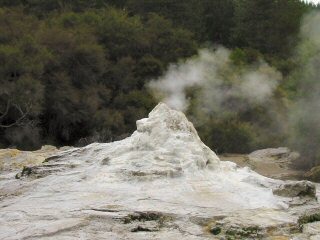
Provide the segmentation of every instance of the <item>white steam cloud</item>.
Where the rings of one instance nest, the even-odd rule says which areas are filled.
[[[273,122],[271,126],[252,128],[256,131],[266,131],[260,133],[258,141],[264,142],[267,138],[280,135],[284,145],[288,145],[302,154],[302,164],[308,167],[320,164],[320,26],[320,11],[307,15],[302,22],[300,33],[300,43],[294,51],[294,59],[297,64],[296,70],[282,82],[282,76],[277,70],[269,65],[263,59],[251,64],[242,63],[240,57],[224,47],[219,47],[214,50],[210,49],[199,50],[198,55],[177,64],[172,64],[163,76],[150,82],[149,87],[155,95],[173,108],[184,111],[188,109],[189,104],[195,104],[197,111],[201,112],[200,117],[207,116],[214,116],[214,118],[226,119],[233,114],[241,113],[259,106],[263,106],[263,111],[267,111],[267,115]],[[273,97],[281,82],[281,89],[288,89],[289,97]],[[192,96],[192,101],[187,96]]]
[[[301,27],[301,38],[302,40],[297,50],[297,53],[300,65],[295,74],[294,78],[299,79],[298,92],[298,96],[290,111],[289,120],[290,118],[291,130],[290,132],[292,145],[301,152],[303,156],[304,165],[312,166],[320,164],[320,29],[319,25],[320,21],[320,11],[309,14],[305,17]]]
[[[180,110],[186,110],[189,104],[189,99],[187,99],[186,90],[191,87],[201,87],[200,101],[206,110],[210,111],[223,111],[230,110],[234,111],[244,107],[244,102],[247,104],[260,104],[268,100],[273,94],[281,78],[281,74],[267,64],[263,60],[249,66],[235,66],[230,59],[231,51],[225,48],[220,47],[214,50],[206,49],[200,50],[197,56],[194,57],[178,64],[172,64],[164,75],[158,79],[151,81],[149,87],[166,103],[173,108]]]

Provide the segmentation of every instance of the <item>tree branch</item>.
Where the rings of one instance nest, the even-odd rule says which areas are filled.
[[[6,107],[5,112],[1,113],[3,112],[0,112],[1,116],[0,115],[0,120],[4,118],[8,113],[10,108],[10,100],[8,100],[7,103]]]
[[[16,104],[13,104],[14,107],[19,111],[21,115],[16,121],[12,123],[7,125],[1,124],[0,123],[0,128],[9,128],[17,125],[23,121],[28,114],[30,110],[31,106],[30,107],[26,112],[23,112],[21,108],[21,107]],[[2,115],[0,119],[3,117]]]

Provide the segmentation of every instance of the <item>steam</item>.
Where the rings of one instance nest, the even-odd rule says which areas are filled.
[[[199,51],[198,55],[192,58],[178,64],[172,64],[164,76],[150,82],[149,86],[158,96],[162,97],[164,102],[175,109],[185,111],[190,104],[186,94],[186,90],[191,87],[197,87],[202,90],[198,97],[204,108],[208,111],[214,112],[223,111],[236,111],[253,104],[262,104],[269,100],[282,77],[281,74],[262,60],[257,63],[247,66],[236,66],[231,59],[231,51],[223,47],[219,47],[215,50],[203,49]],[[227,103],[234,102],[231,104]]]
[[[300,43],[294,51],[294,59],[297,64],[296,70],[284,80],[281,74],[262,59],[250,64],[243,63],[240,56],[222,46],[214,49],[205,49],[199,50],[198,55],[177,64],[172,64],[163,76],[150,82],[149,87],[155,94],[159,98],[173,108],[187,112],[189,106],[196,107],[198,117],[206,119],[207,114],[222,121],[228,120],[230,113],[239,116],[247,110],[255,109],[255,107],[263,106],[263,111],[267,111],[265,115],[268,119],[263,128],[257,123],[250,124],[250,129],[254,132],[258,131],[255,147],[270,147],[270,143],[287,145],[301,153],[303,165],[309,167],[320,164],[320,26],[320,12],[313,12],[305,17],[301,24],[300,37]],[[294,89],[287,99],[275,95],[281,82],[281,88]],[[279,142],[273,141],[277,138]]]
[[[304,165],[314,166],[320,163],[320,82],[320,30],[319,26],[320,18],[320,12],[313,12],[305,17],[301,27],[301,38],[302,40],[297,50],[297,58],[298,56],[300,66],[293,77],[298,79],[298,97],[290,110],[291,136],[291,144],[301,152],[304,160]]]

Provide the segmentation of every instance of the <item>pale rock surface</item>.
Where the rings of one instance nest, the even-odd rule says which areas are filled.
[[[273,148],[263,149],[255,151],[250,154],[249,153],[249,158],[253,161],[264,161],[267,159],[269,159],[273,161],[277,160],[278,161],[287,162],[293,160],[294,160],[299,157],[299,153],[295,152],[292,152],[289,148],[285,147],[280,147],[278,148]]]
[[[16,149],[0,149],[0,171],[8,171],[17,169],[21,169],[23,166],[30,165],[35,165],[40,164],[48,157],[55,154],[58,150],[56,147],[47,145],[43,146],[40,150],[31,152],[27,151],[20,151]]]
[[[281,147],[277,148],[271,148],[258,150],[253,152],[248,155],[248,162],[253,170],[258,172],[265,176],[278,179],[287,179],[285,180],[294,179],[299,179],[303,178],[304,171],[296,169],[295,165],[300,156],[299,153],[292,151],[286,147]]]
[[[221,162],[216,154],[203,144],[192,124],[188,121],[183,113],[170,109],[164,104],[160,104],[150,113],[148,118],[137,121],[137,129],[132,136],[121,141],[103,144],[95,143],[83,148],[73,148],[65,150],[57,150],[54,155],[47,156],[42,164],[24,167],[23,171],[19,172],[9,169],[0,173],[0,239],[169,239],[281,239],[295,237],[318,237],[316,230],[300,231],[298,219],[307,212],[317,212],[320,207],[314,195],[304,196],[302,202],[300,194],[280,196],[276,196],[277,189],[282,189],[289,183],[264,177],[246,168],[239,168],[232,162]],[[291,187],[302,183],[290,182]],[[315,189],[309,181],[305,185]]]
[[[277,179],[286,180],[291,180],[304,179],[305,172],[296,168],[294,164],[297,163],[298,158],[300,157],[299,153],[291,151],[291,150],[285,147],[280,147],[278,148],[271,148],[258,150],[253,152],[249,154],[224,154],[218,157],[223,161],[231,161],[242,167],[248,167],[258,173],[264,176]]]
[[[310,181],[320,182],[320,166],[315,166],[317,167],[314,167],[310,170],[304,174],[304,177],[307,179],[312,180]]]

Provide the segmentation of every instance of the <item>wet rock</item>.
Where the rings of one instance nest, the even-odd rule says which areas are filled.
[[[284,180],[298,180],[305,179],[303,177],[304,171],[299,170],[294,167],[294,162],[299,158],[299,154],[297,152],[293,152],[289,149],[285,147],[278,148],[271,148],[258,150],[251,153],[247,155],[245,154],[225,154],[220,156],[221,160],[226,161],[231,161],[235,163],[241,167],[248,167],[262,175],[267,177]]]
[[[215,226],[210,229],[210,233],[212,233],[214,235],[219,235],[220,234],[222,230],[221,227],[217,226]]]
[[[132,228],[131,232],[154,232],[159,231],[159,227],[157,223],[153,222],[148,222],[146,223],[140,224]]]
[[[259,150],[253,152],[249,154],[249,158],[253,161],[264,161],[268,160],[281,162],[287,162],[287,161],[291,162],[299,157],[299,153],[295,152],[293,152],[288,148],[284,147],[280,147],[278,148],[271,148]]]
[[[233,226],[226,230],[226,233],[227,239],[233,240],[242,239],[261,239],[263,236],[264,235],[260,233],[261,231],[261,229],[257,226],[241,227],[235,226]]]
[[[277,188],[273,190],[273,193],[279,196],[287,197],[291,197],[291,198],[295,197],[299,197],[304,198],[304,197],[311,198],[316,198],[316,188],[314,184],[308,181],[299,181],[297,182],[290,182],[282,184]]]
[[[320,222],[318,221],[316,222],[314,222],[306,224],[303,227],[303,233],[309,234],[312,235],[317,235],[319,234],[320,236]]]
[[[0,171],[10,171],[20,169],[26,166],[39,165],[43,163],[46,159],[47,158],[57,153],[58,152],[57,148],[56,148],[52,146],[44,146],[39,150],[30,152],[26,151],[22,151],[15,149],[0,149]]]
[[[101,165],[108,165],[110,161],[110,159],[111,158],[107,157],[105,158],[101,161]]]
[[[166,216],[159,212],[136,212],[127,216],[123,219],[124,223],[127,224],[136,221],[142,222],[151,221],[156,221],[163,222],[168,219],[170,219],[170,217],[168,216]]]
[[[273,178],[287,180],[292,179],[302,179],[303,172],[298,170],[294,168],[293,163],[300,157],[299,153],[291,151],[291,150],[285,147],[281,147],[279,148],[271,148],[259,150],[253,152],[248,155],[248,165],[254,170],[266,176]]]
[[[310,180],[310,181],[319,182],[320,182],[320,166],[315,166],[317,167],[313,167],[311,170],[304,174],[304,177]]]
[[[42,178],[52,174],[65,171],[68,167],[69,168],[71,169],[76,167],[75,165],[71,164],[44,164],[46,165],[30,166],[25,166],[21,172],[21,173],[16,174],[16,179],[20,179],[24,177],[35,178]]]

